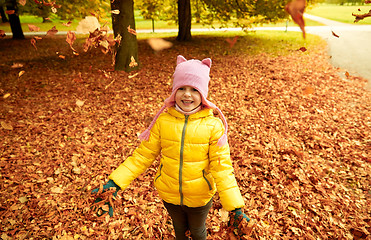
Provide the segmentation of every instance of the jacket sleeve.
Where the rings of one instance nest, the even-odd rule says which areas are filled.
[[[116,169],[110,174],[109,179],[113,180],[122,190],[126,189],[132,181],[144,172],[153,162],[159,154],[161,149],[159,129],[159,125],[157,121],[151,130],[151,133],[148,141],[142,141],[140,145],[134,150],[133,154],[129,157]]]
[[[220,120],[213,129],[212,134],[210,141],[209,153],[210,163],[210,171],[215,181],[218,193],[222,204],[224,209],[228,211],[231,211],[244,206],[244,201],[242,197],[233,172],[234,172],[230,156],[230,149],[228,143],[221,147],[217,145],[218,139],[223,135],[224,129]]]

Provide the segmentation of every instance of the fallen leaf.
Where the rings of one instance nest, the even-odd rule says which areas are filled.
[[[304,95],[309,95],[314,93],[314,88],[312,87],[306,87],[303,92]]]
[[[84,105],[85,101],[78,100],[77,99],[76,104],[78,107],[82,107]]]
[[[24,65],[20,63],[12,63],[14,64],[10,67],[13,68],[22,68]]]
[[[20,77],[26,72],[23,70],[18,73],[19,77]]]
[[[229,47],[232,48],[233,48],[233,47],[237,42],[237,38],[238,40],[239,36],[235,36],[233,39],[227,38],[226,37],[226,41],[229,43]]]
[[[0,121],[0,123],[3,129],[9,130],[13,130],[13,129],[12,125],[9,124],[3,121]]]
[[[305,52],[308,50],[304,47],[300,47],[298,50],[298,51]]]
[[[26,196],[22,196],[24,197],[20,197],[18,200],[21,202],[19,203],[24,203],[28,201],[28,198]]]
[[[131,62],[129,63],[129,67],[133,68],[134,67],[138,66],[138,64],[135,60],[133,56],[131,56]]]
[[[3,95],[3,99],[5,99],[9,97],[10,97],[11,94],[9,93],[7,93]]]

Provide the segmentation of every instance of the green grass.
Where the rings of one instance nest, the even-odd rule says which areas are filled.
[[[316,6],[307,8],[306,12],[310,14],[346,23],[353,24],[355,17],[352,16],[352,13],[363,13],[368,12],[371,6],[342,6],[330,4],[317,4]],[[28,24],[32,24],[38,26],[41,32],[46,32],[54,26],[60,31],[74,31],[79,23],[78,19],[74,20],[69,27],[62,24],[68,21],[62,21],[56,17],[52,18],[52,22],[42,23],[42,18],[33,16],[21,15],[20,18],[22,25],[23,32],[29,32]],[[152,21],[143,19],[136,11],[136,29],[152,29]],[[154,29],[177,29],[177,25],[175,23],[162,21],[155,21]],[[270,27],[279,27],[292,26],[298,26],[291,20],[287,22],[284,20],[276,23],[264,24],[257,26]],[[9,23],[0,23],[0,29],[6,32],[11,32]],[[307,26],[317,26],[323,24],[307,19],[305,20]],[[205,26],[201,24],[193,23],[192,26],[193,29],[202,28],[210,28],[210,26]],[[354,24],[371,24],[371,17],[360,21]],[[111,26],[111,18],[101,19],[101,24],[107,24]],[[219,28],[221,24],[215,24],[213,28]],[[358,11],[359,8],[362,11]],[[230,27],[234,27],[231,24]]]
[[[352,16],[352,13],[358,14],[362,14],[367,13],[371,9],[371,5],[355,6],[343,6],[331,4],[319,4],[315,6],[306,10],[306,13],[333,20],[345,23],[354,24],[371,24],[371,17],[367,18],[356,23],[354,23],[355,18],[356,17]],[[359,8],[362,11],[358,11]]]
[[[320,37],[315,35],[307,34],[306,39],[302,39],[302,32],[292,32],[263,30],[263,31],[248,32],[240,31],[235,31],[203,32],[194,32],[192,33],[194,40],[197,46],[197,41],[203,41],[199,39],[205,39],[205,41],[210,41],[210,38],[220,39],[215,41],[221,41],[225,44],[216,44],[212,46],[212,51],[217,51],[220,46],[225,55],[235,52],[243,53],[249,55],[255,55],[263,52],[271,56],[283,56],[299,50],[302,46],[309,50],[301,54],[306,54],[322,47],[326,46],[326,42]],[[174,41],[178,33],[138,33],[138,39],[143,40],[154,37],[155,38],[164,38],[169,41]],[[228,43],[222,39],[230,38],[234,38],[235,36],[239,36],[238,40],[232,49],[226,50],[225,46]]]

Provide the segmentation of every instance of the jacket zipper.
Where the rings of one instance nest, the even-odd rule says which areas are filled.
[[[203,174],[203,177],[207,183],[210,191],[211,189],[212,191],[212,187],[209,181],[206,177],[206,175],[205,170],[202,170]]]
[[[161,176],[162,172],[163,163],[162,165],[161,163],[159,170],[159,174],[155,180],[155,183],[160,176]]]
[[[184,145],[184,141],[186,129],[188,121],[189,115],[185,115],[185,120],[182,132],[181,142],[180,153],[179,178],[179,184],[180,200],[180,204],[182,207],[183,203],[183,199],[182,184],[182,179],[183,161]]]

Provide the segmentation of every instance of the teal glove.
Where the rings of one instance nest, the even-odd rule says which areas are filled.
[[[112,188],[116,188],[116,190],[113,194],[114,197],[116,197],[118,192],[120,189],[120,188],[113,180],[109,180],[104,186],[103,184],[103,192],[105,192],[109,189]],[[106,202],[105,205],[108,205],[109,209],[108,213],[112,218],[113,214],[113,209],[110,203],[108,202]],[[101,208],[103,207],[99,208],[97,214],[98,216],[102,216],[104,214],[108,212],[106,211]],[[95,188],[97,189],[92,190],[92,193],[97,193],[99,192],[99,188]],[[98,197],[95,201],[95,203],[102,201],[102,199]]]
[[[234,210],[233,210],[231,215],[230,217],[229,226],[235,235],[240,236],[250,236],[256,224],[253,220],[251,221],[247,216],[241,209],[242,208],[238,208]]]
[[[238,208],[234,210],[233,209],[234,216],[232,221],[232,225],[236,228],[238,228],[240,223],[243,219],[246,219],[248,223],[250,220],[247,216],[241,209],[242,208]]]

